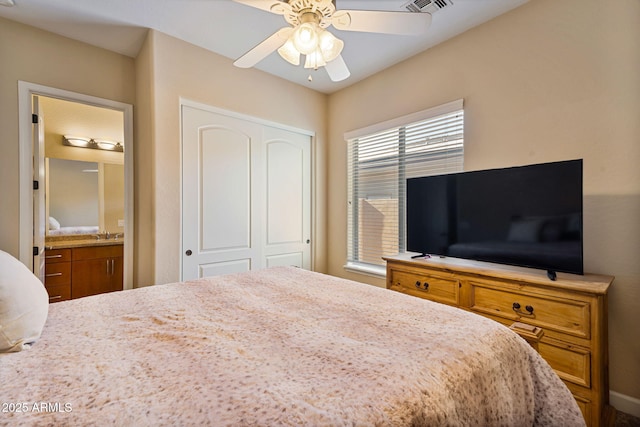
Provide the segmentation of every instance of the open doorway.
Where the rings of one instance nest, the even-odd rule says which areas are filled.
[[[20,257],[22,262],[33,269],[36,275],[44,255],[43,248],[61,246],[71,247],[67,241],[102,244],[121,245],[121,264],[117,269],[113,261],[106,260],[114,274],[120,275],[123,289],[133,288],[133,172],[132,105],[27,83],[19,82],[20,152],[21,166],[20,183],[21,187],[20,208]],[[45,147],[38,151],[39,142]],[[38,132],[43,126],[45,131]]]

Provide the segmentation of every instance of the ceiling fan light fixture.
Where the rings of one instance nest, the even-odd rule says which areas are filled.
[[[336,0],[233,0],[237,2],[283,16],[289,26],[277,31],[234,62],[236,66],[243,68],[253,67],[260,61],[277,50],[282,58],[294,65],[299,65],[301,60],[300,56],[305,55],[304,67],[316,69],[324,66],[330,79],[335,82],[344,80],[351,75],[342,55],[345,43],[326,29],[332,26],[337,30],[344,31],[413,36],[424,35],[431,22],[431,13],[398,12],[379,10],[336,10]],[[433,3],[431,0],[416,0],[415,3]],[[443,4],[452,0],[433,0]]]
[[[336,37],[331,33],[329,31],[323,30],[319,36],[319,41],[318,45],[323,57],[326,62],[329,62],[337,58],[337,57],[342,51],[344,46],[344,42]]]
[[[299,25],[295,30],[292,36],[294,47],[301,53],[307,55],[315,51],[318,45],[318,35],[315,23],[307,22]]]
[[[288,62],[296,66],[300,64],[300,52],[296,48],[291,38],[289,38],[284,45],[277,50],[280,56]]]

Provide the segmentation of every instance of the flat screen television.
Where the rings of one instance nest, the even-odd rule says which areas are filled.
[[[406,202],[407,251],[429,256],[445,256],[543,269],[555,278],[555,272],[583,274],[583,192],[582,187],[583,167],[581,159],[499,169],[483,170],[407,179]]]

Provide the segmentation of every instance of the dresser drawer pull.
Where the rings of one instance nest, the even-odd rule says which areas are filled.
[[[62,297],[61,295],[58,295],[54,296],[50,296],[49,299],[50,302],[58,299],[61,299]]]
[[[530,305],[526,305],[525,307],[526,313],[520,310],[521,306],[518,302],[514,302],[512,305],[512,309],[516,312],[520,314],[527,315],[533,315],[534,308]]]
[[[62,254],[59,254],[55,255],[45,255],[45,259],[60,258],[62,258]]]
[[[56,272],[58,273],[53,273],[45,274],[45,277],[50,277],[61,276],[64,274],[61,272]]]
[[[429,283],[427,282],[421,283],[420,281],[416,281],[415,285],[417,289],[421,289],[428,290],[429,287]]]

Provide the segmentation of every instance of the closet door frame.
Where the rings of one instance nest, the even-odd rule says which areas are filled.
[[[314,270],[314,233],[315,229],[314,225],[315,199],[315,154],[315,132],[282,124],[248,115],[193,101],[188,99],[180,98],[180,104],[181,118],[180,122],[181,126],[181,143],[182,147],[181,152],[180,170],[181,182],[184,178],[185,169],[184,138],[185,132],[182,114],[184,110],[184,107],[188,107],[201,110],[215,114],[245,121],[255,125],[279,129],[309,137],[309,141],[310,157],[308,166],[310,178],[309,183],[310,198],[309,203],[309,235],[310,269]],[[185,215],[183,211],[184,206],[181,209],[181,246],[180,269],[180,280],[185,280],[190,277],[185,276],[185,255],[188,250],[194,251],[194,248],[187,248],[185,245]],[[180,199],[184,205],[185,194],[183,181],[180,187]]]

